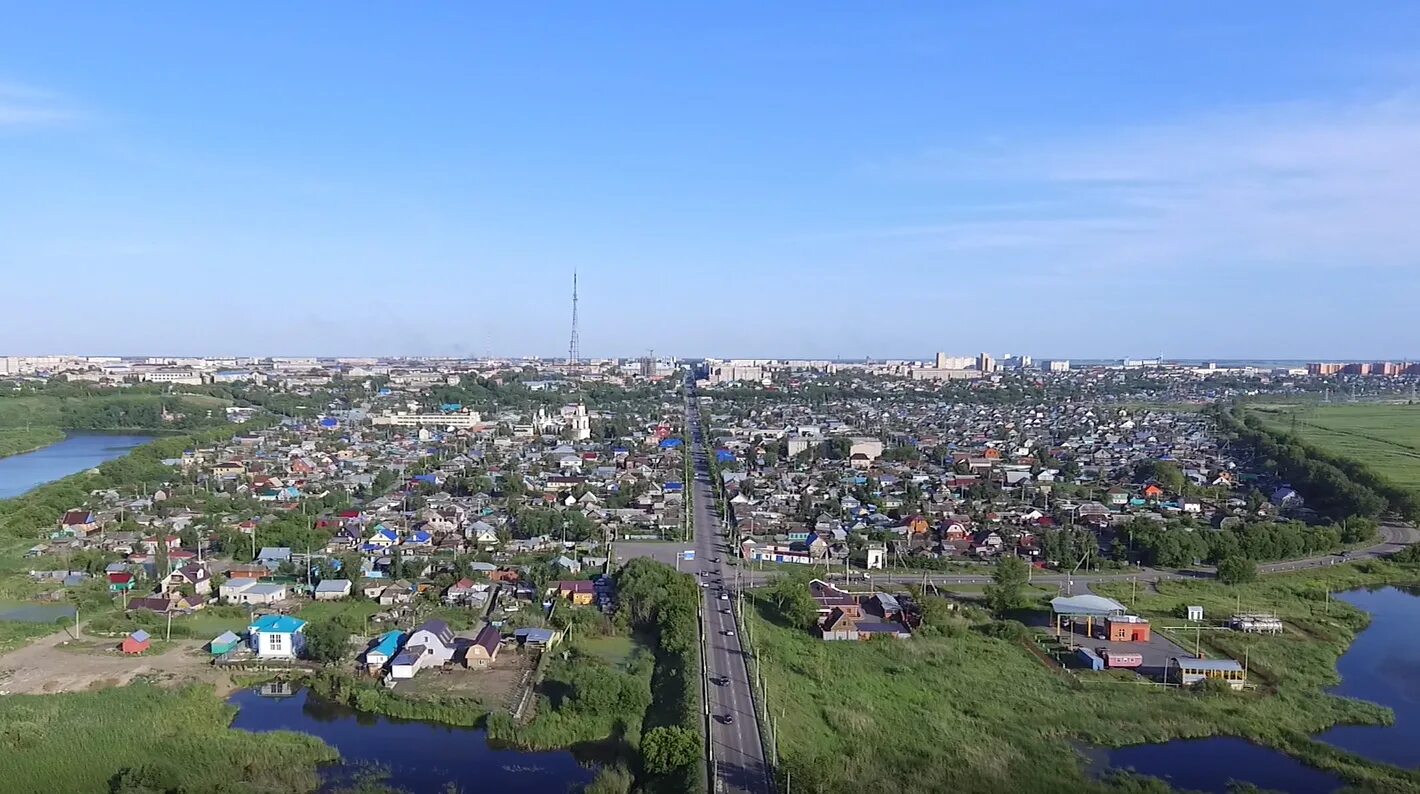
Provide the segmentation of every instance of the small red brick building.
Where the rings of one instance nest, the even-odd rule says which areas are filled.
[[[1138,616],[1123,615],[1106,617],[1106,639],[1112,642],[1149,642],[1151,634],[1150,625],[1148,621]]]

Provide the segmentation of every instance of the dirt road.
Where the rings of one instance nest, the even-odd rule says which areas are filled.
[[[200,640],[174,640],[160,652],[151,652],[138,656],[124,656],[116,650],[118,640],[83,637],[75,641],[71,633],[66,630],[45,637],[0,657],[0,694],[38,694],[76,691],[126,684],[141,676],[174,683],[193,680],[205,680],[217,683],[226,676],[212,667]]]

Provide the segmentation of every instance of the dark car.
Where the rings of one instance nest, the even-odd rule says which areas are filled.
[[[732,714],[727,713],[720,718],[723,724],[729,725],[734,723],[734,718]]]

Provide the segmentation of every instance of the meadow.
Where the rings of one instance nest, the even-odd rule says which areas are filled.
[[[1354,404],[1278,407],[1253,406],[1247,413],[1260,417],[1270,430],[1293,433],[1317,448],[1361,462],[1381,477],[1397,485],[1420,493],[1420,405],[1398,404]]]
[[[764,601],[748,616],[763,667],[782,767],[797,791],[835,792],[848,780],[861,792],[956,791],[1119,790],[1087,775],[1079,748],[1086,745],[1114,746],[1216,735],[1235,735],[1287,752],[1370,790],[1420,791],[1420,775],[1370,763],[1311,740],[1312,735],[1336,723],[1383,724],[1391,718],[1386,708],[1327,695],[1323,689],[1336,680],[1335,661],[1367,619],[1346,605],[1326,601],[1327,579],[1305,576],[1269,580],[1244,593],[1244,605],[1299,603],[1313,619],[1302,637],[1251,638],[1251,656],[1267,686],[1243,693],[1219,695],[1151,684],[1109,675],[1075,675],[1047,665],[1029,647],[1032,643],[981,617],[959,619],[940,636],[918,636],[908,641],[824,642],[782,624]],[[1190,583],[1188,589],[1141,596],[1138,603],[1145,614],[1169,614],[1183,599],[1222,614],[1237,594],[1217,583]],[[1330,570],[1333,589],[1417,576],[1414,571],[1378,563],[1373,569]]]

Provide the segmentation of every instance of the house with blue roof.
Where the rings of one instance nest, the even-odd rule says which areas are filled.
[[[366,650],[364,656],[364,664],[372,670],[379,670],[389,663],[396,655],[405,638],[405,632],[398,630],[392,630],[380,636],[373,645]]]
[[[303,630],[307,622],[289,615],[269,614],[256,619],[248,628],[249,645],[258,657],[295,659],[299,657],[304,645]]]
[[[367,545],[379,548],[386,548],[398,544],[399,540],[397,533],[393,530],[383,526],[379,525],[374,533],[367,542]]]

